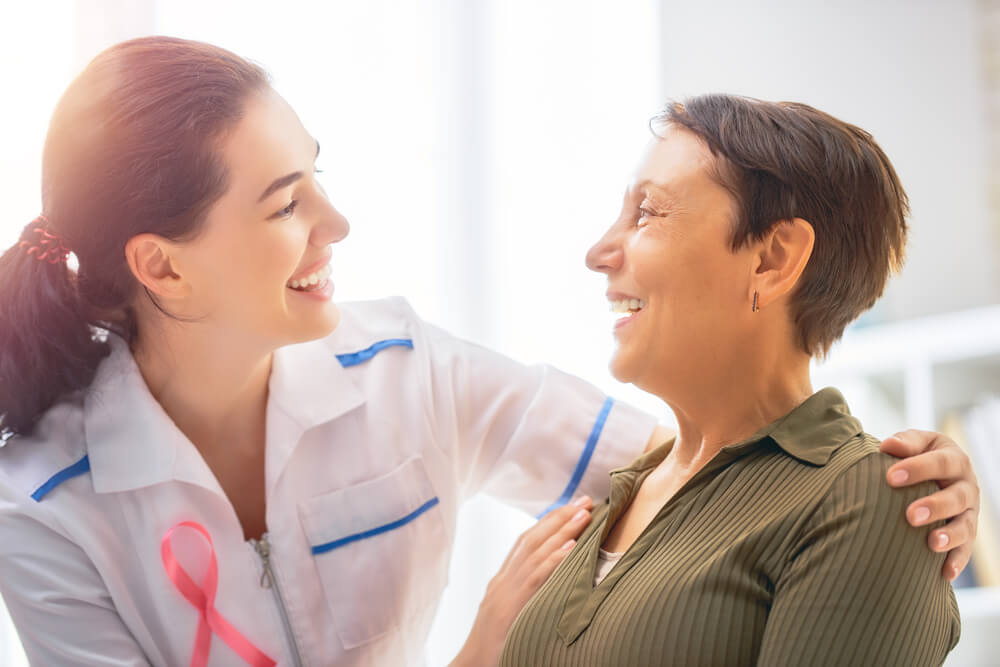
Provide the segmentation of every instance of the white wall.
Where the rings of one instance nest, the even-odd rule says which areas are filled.
[[[903,275],[891,282],[886,297],[877,308],[882,319],[895,319],[949,311],[1000,302],[1000,248],[996,224],[989,209],[987,186],[987,126],[975,0],[844,0],[826,3],[795,0],[713,0],[706,2],[663,0],[662,56],[665,88],[671,98],[707,92],[733,92],[771,100],[785,99],[806,102],[871,131],[895,165],[912,204],[912,231]]]

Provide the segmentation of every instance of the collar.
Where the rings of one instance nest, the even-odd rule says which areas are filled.
[[[836,388],[828,387],[817,392],[783,418],[770,425],[750,438],[759,440],[767,437],[774,441],[788,454],[804,462],[819,466],[826,465],[841,446],[864,431],[860,421],[853,417],[842,394]]]
[[[828,387],[815,393],[789,413],[764,427],[745,440],[722,448],[720,453],[730,460],[746,453],[768,439],[774,442],[787,454],[803,462],[822,467],[828,463],[837,449],[855,436],[863,432],[860,422],[852,416],[843,395],[836,388]],[[613,470],[612,474],[628,472],[641,473],[658,465],[668,454],[675,440],[671,440],[645,454],[626,467]]]
[[[151,394],[125,341],[113,334],[108,334],[111,354],[102,361],[84,399],[84,426],[94,488],[99,493],[123,491],[144,487],[174,479],[194,483],[221,493],[221,487],[193,444],[178,428]],[[326,339],[282,347],[275,351],[270,379],[267,412],[267,463],[269,480],[277,478],[304,432],[310,428],[334,419],[364,403],[364,395],[343,369]]]
[[[605,516],[594,525],[600,526],[580,541],[586,545],[582,555],[577,556],[578,567],[557,626],[557,632],[567,645],[572,644],[591,623],[601,605],[617,582],[651,546],[653,541],[640,538],[627,552],[598,587],[592,586],[598,549],[631,501],[645,476],[667,456],[673,444],[673,439],[639,458],[631,465],[612,472],[612,483]],[[726,446],[679,491],[678,495],[724,466],[756,449],[767,442],[774,442],[785,453],[808,464],[822,466],[828,463],[836,450],[861,431],[860,423],[851,416],[842,395],[836,389],[828,388],[816,393],[785,416],[766,426],[742,442]]]

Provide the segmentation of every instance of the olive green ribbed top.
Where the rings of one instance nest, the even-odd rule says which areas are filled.
[[[650,452],[626,468],[613,471],[610,499],[595,509],[592,522],[571,553],[518,617],[508,636],[500,662],[503,667],[616,666],[638,667],[646,665],[905,666],[940,665],[959,637],[960,621],[953,590],[940,573],[945,557],[926,548],[929,529],[908,526],[904,512],[909,503],[937,488],[931,483],[894,491],[884,479],[892,458],[879,452],[878,441],[864,433],[836,389],[823,389],[783,418],[740,443],[726,447],[669,500],[598,586],[593,586],[598,549],[646,476],[667,454],[672,442]]]

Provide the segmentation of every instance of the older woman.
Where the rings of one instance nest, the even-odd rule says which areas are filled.
[[[927,529],[908,528],[900,511],[923,490],[893,491],[882,482],[891,461],[851,415],[841,394],[831,387],[814,393],[809,374],[810,358],[826,353],[848,324],[878,299],[891,272],[901,265],[906,236],[907,198],[889,161],[868,133],[805,105],[713,95],[670,106],[657,120],[657,135],[626,194],[620,217],[588,254],[588,267],[609,277],[608,299],[623,316],[613,326],[617,347],[610,365],[614,375],[661,397],[675,411],[679,436],[612,475],[612,493],[567,559],[519,616],[506,640],[501,665],[937,665],[959,638],[959,618],[951,586],[937,574],[944,558],[926,550]]]

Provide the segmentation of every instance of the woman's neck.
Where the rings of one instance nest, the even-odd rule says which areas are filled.
[[[257,349],[245,342],[215,337],[209,332],[201,331],[193,335],[182,326],[168,326],[142,333],[133,353],[140,371],[152,394],[183,433],[206,455],[206,450],[221,446],[259,447],[263,441],[263,432],[273,351],[261,347]]]
[[[724,447],[741,441],[793,410],[813,394],[809,371],[810,357],[803,352],[790,351],[786,348],[761,346],[751,355],[742,355],[717,370],[709,369],[664,399],[671,406],[678,421],[678,436],[670,454],[676,464],[691,469],[698,469],[708,462]]]

